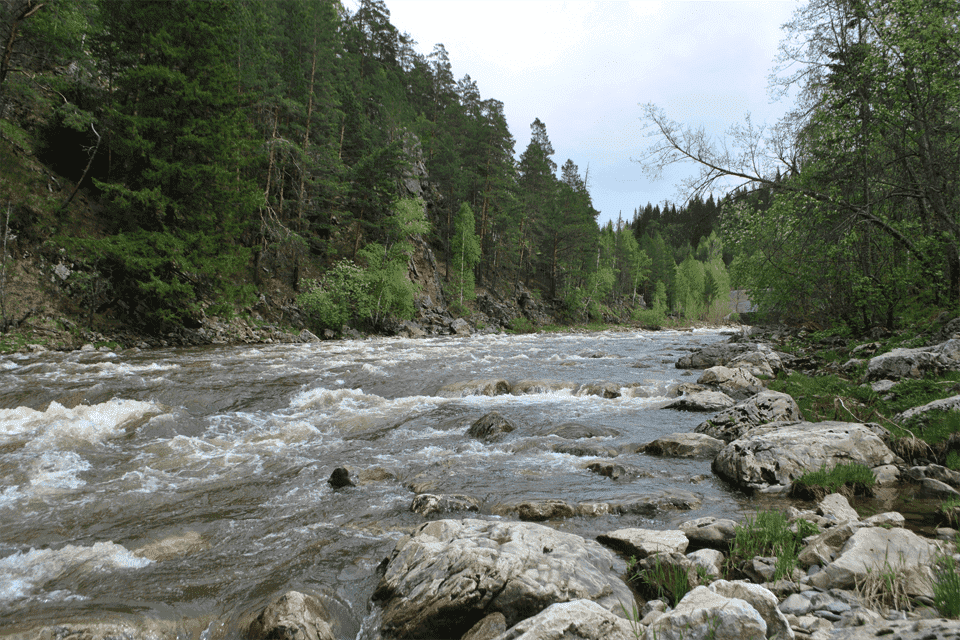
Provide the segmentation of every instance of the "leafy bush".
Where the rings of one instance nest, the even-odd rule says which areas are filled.
[[[357,319],[369,316],[374,304],[368,279],[363,270],[351,261],[342,259],[318,281],[314,280],[305,281],[301,286],[304,292],[297,297],[298,304],[307,316],[314,328],[340,331],[343,325]]]
[[[509,323],[508,330],[512,333],[532,333],[536,330],[531,321],[525,317],[521,316],[511,320]]]

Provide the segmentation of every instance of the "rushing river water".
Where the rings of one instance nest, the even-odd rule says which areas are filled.
[[[751,509],[748,500],[711,476],[708,461],[667,459],[632,453],[638,445],[673,432],[688,431],[708,416],[661,409],[669,386],[696,379],[673,365],[684,352],[725,338],[719,331],[624,332],[419,339],[388,338],[309,344],[5,356],[0,366],[0,631],[111,614],[181,621],[187,637],[203,628],[202,638],[238,636],[240,621],[289,589],[322,594],[343,638],[378,638],[371,598],[379,566],[403,532],[427,520],[410,509],[414,491],[467,495],[480,501],[480,514],[455,513],[428,517],[500,517],[504,506],[524,500],[554,498],[577,504],[680,491],[693,492],[703,503],[693,510],[565,518],[545,523],[589,538],[622,527],[662,528],[703,515],[739,515]],[[554,381],[523,395],[444,397],[440,390],[453,382],[491,378]],[[555,452],[555,446],[575,442],[550,433],[567,422],[618,434],[590,440],[621,452],[615,459]],[[470,424],[490,411],[498,411],[518,427],[499,442],[484,443],[465,434]],[[622,388],[620,398],[576,394],[577,385],[609,381]],[[615,462],[635,471],[615,480],[585,468],[594,462]],[[336,466],[348,467],[359,486],[334,490],[326,481]]]

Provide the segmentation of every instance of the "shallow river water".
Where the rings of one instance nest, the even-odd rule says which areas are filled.
[[[683,353],[727,337],[717,330],[691,332],[606,332],[586,334],[504,335],[418,339],[383,338],[310,344],[4,356],[0,360],[0,631],[109,615],[178,621],[185,637],[237,637],[242,621],[291,588],[322,595],[343,638],[377,639],[376,608],[369,602],[377,580],[377,567],[403,533],[428,519],[410,510],[415,491],[467,495],[480,502],[480,512],[428,516],[496,518],[507,504],[550,497],[571,503],[624,501],[625,497],[691,492],[703,502],[696,509],[566,518],[545,523],[589,538],[622,527],[662,528],[703,515],[738,516],[752,510],[749,500],[710,475],[709,461],[664,459],[630,452],[661,435],[690,430],[709,416],[662,409],[669,386],[697,378],[673,366]],[[454,382],[491,378],[554,381],[523,395],[444,397],[440,389]],[[591,440],[622,452],[615,459],[558,453],[554,447],[575,442],[550,433],[568,422],[617,434]],[[470,424],[490,411],[498,411],[518,427],[499,442],[486,444],[465,434]],[[622,389],[620,398],[576,394],[577,385],[609,381]],[[598,461],[622,464],[634,472],[614,480],[585,468]],[[348,467],[359,486],[333,490],[326,480],[337,466]]]

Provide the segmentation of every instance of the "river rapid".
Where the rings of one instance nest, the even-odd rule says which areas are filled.
[[[666,459],[634,453],[637,446],[665,434],[690,430],[709,416],[663,409],[670,387],[697,378],[673,365],[684,352],[727,338],[720,330],[606,332],[581,334],[497,335],[419,339],[380,338],[334,342],[140,351],[48,353],[0,357],[0,633],[71,620],[129,616],[175,622],[187,637],[238,637],[243,624],[274,598],[291,589],[322,595],[341,638],[378,639],[377,607],[370,602],[380,564],[403,533],[429,519],[445,517],[507,517],[505,507],[524,500],[561,499],[573,504],[622,502],[626,497],[689,492],[702,501],[695,509],[569,517],[544,523],[589,538],[622,527],[664,528],[705,514],[736,518],[754,509],[748,499],[711,476],[709,460]],[[491,378],[546,381],[519,395],[450,397],[442,388],[454,382]],[[479,512],[423,516],[410,510],[416,492],[465,495],[479,501]],[[495,410],[518,427],[499,442],[485,443],[466,435],[470,424]],[[561,438],[551,432],[568,423],[611,434],[587,441]],[[622,393],[616,399],[576,393],[580,385],[611,381]],[[560,453],[557,445],[597,442],[610,451],[600,456]],[[334,490],[326,481],[335,467],[347,466],[358,486]],[[594,462],[619,464],[633,471],[615,480],[587,469]]]

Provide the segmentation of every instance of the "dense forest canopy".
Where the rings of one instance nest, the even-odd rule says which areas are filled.
[[[78,187],[47,211],[7,197],[13,229],[76,255],[84,285],[80,302],[92,310],[111,305],[147,329],[162,331],[248,301],[266,272],[289,283],[318,326],[339,329],[343,322],[375,328],[389,318],[410,317],[415,309],[408,264],[415,252],[430,248],[442,266],[447,302],[466,314],[479,287],[511,293],[521,285],[531,288],[572,320],[623,313],[652,320],[674,311],[690,319],[726,316],[731,277],[766,308],[797,317],[835,318],[862,328],[894,321],[895,309],[909,300],[941,304],[960,295],[960,259],[957,12],[953,2],[813,0],[800,9],[781,48],[785,70],[776,82],[800,95],[795,112],[772,130],[740,125],[722,147],[649,105],[644,113],[659,137],[643,161],[654,173],[673,162],[692,159],[704,169],[689,182],[689,201],[638,206],[632,217],[600,225],[589,191],[589,175],[572,159],[557,159],[545,122],[533,120],[529,145],[518,151],[499,100],[483,97],[469,74],[457,80],[443,44],[423,55],[411,35],[396,30],[383,0],[362,0],[354,11],[333,0],[161,0],[0,0],[0,140],[14,153],[30,151]],[[81,187],[95,203],[95,223],[76,231],[82,208],[73,198]],[[741,178],[740,189],[718,193],[718,178]]]

